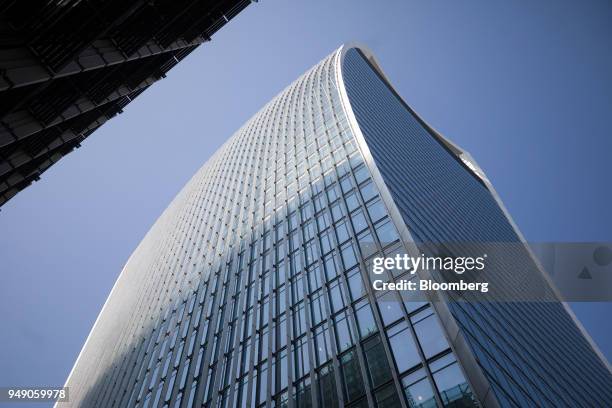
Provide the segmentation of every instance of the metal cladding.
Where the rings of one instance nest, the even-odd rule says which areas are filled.
[[[41,176],[43,172],[69,152],[79,147],[81,142],[109,119],[120,113],[125,106],[155,82],[165,77],[166,73],[201,44],[210,40],[212,35],[249,4],[250,0],[222,0],[218,1],[184,0],[131,1],[117,0],[66,0],[40,1],[0,1],[0,182],[0,206]]]

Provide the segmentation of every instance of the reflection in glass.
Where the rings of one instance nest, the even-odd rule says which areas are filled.
[[[364,344],[364,351],[371,383],[373,387],[380,385],[391,379],[391,371],[387,361],[383,346],[378,335],[376,335]]]
[[[378,408],[395,408],[400,406],[399,400],[393,384],[389,384],[380,390],[375,393],[375,397]]]
[[[331,363],[321,369],[319,373],[320,405],[324,407],[336,408],[338,405],[336,388],[334,376],[333,367]]]
[[[384,324],[387,326],[403,317],[403,313],[400,304],[400,300],[395,292],[388,292],[381,296],[377,301]]]
[[[389,341],[399,372],[401,373],[420,363],[420,360],[416,346],[408,326],[407,322],[402,322],[389,330]]]
[[[436,408],[436,403],[433,390],[425,374],[425,370],[421,368],[415,372],[408,375],[402,379],[402,384],[409,408]]]
[[[427,317],[414,324],[414,328],[426,358],[429,358],[448,348],[448,344],[439,323],[433,314],[432,314]],[[431,308],[426,310],[431,311]]]
[[[361,302],[360,301],[361,305],[356,305],[356,319],[359,327],[359,331],[362,338],[363,338],[376,331],[377,330],[375,321],[373,316],[371,307],[367,300],[365,300]]]
[[[451,364],[433,373],[434,380],[443,403],[445,407],[459,407],[463,408],[478,407],[478,404],[457,362],[456,361]]]
[[[363,395],[365,391],[364,388],[363,381],[357,357],[354,350],[340,357],[341,363],[345,394],[347,401],[351,401]]]

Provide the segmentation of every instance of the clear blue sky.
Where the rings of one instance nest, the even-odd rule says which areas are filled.
[[[612,241],[611,193],[612,155],[612,51],[612,3],[604,1],[484,1],[446,2],[434,0],[404,1],[300,1],[264,0],[249,7],[212,39],[170,72],[167,78],[144,93],[122,113],[88,138],[81,148],[47,171],[39,182],[17,195],[0,211],[0,310],[3,315],[0,354],[0,386],[63,384],[102,305],[127,258],[172,198],[215,150],[254,113],[283,88],[342,43],[353,39],[369,45],[403,98],[434,127],[471,153],[492,181],[526,238],[533,241]],[[612,359],[611,303],[573,305],[578,315],[608,358]]]

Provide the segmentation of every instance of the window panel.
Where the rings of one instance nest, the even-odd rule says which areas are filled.
[[[347,195],[345,199],[347,207],[349,211],[352,211],[359,207],[360,205],[358,198],[356,193],[352,193],[348,195]]]
[[[380,242],[383,247],[395,242],[400,238],[392,222],[388,221],[383,223],[380,225],[376,226],[376,232]]]
[[[349,291],[352,299],[355,300],[359,299],[365,292],[360,270],[357,268],[349,272],[347,279],[348,279]]]
[[[474,396],[458,364],[455,362],[450,365],[443,368],[433,374],[435,384],[445,407],[454,407],[459,406],[468,408],[479,406],[476,401]]]
[[[449,346],[438,321],[434,314],[432,314],[414,324],[414,328],[426,358],[429,358],[444,350],[446,350]]]
[[[334,318],[337,348],[341,352],[349,348],[353,345],[354,341],[354,337],[349,315],[345,311]]]
[[[311,301],[311,310],[312,324],[315,326],[321,322],[326,314],[325,310],[323,294],[320,290],[312,296]]]
[[[346,401],[352,401],[364,395],[365,391],[359,363],[355,350],[348,353],[340,357],[343,385]]]
[[[330,284],[329,291],[330,304],[332,309],[332,313],[338,312],[338,311],[342,310],[345,306],[344,296],[342,286],[339,280],[337,280]]]
[[[319,326],[315,331],[315,343],[317,358],[318,366],[324,363],[332,357],[332,352],[330,340],[329,335],[329,330],[323,326]]]
[[[359,331],[362,338],[363,338],[376,331],[377,331],[376,325],[370,304],[365,300],[356,305],[356,319],[359,327]]]
[[[311,389],[310,378],[307,378],[302,381],[296,385],[295,394],[295,399],[294,397],[296,408],[311,408],[312,404]]]
[[[364,202],[367,202],[377,196],[378,194],[376,187],[375,187],[373,182],[368,182],[360,188],[360,189],[363,199]]]
[[[402,311],[400,299],[395,292],[386,292],[383,296],[379,297],[377,301],[383,322],[387,326],[393,323],[404,316]]]
[[[349,269],[356,265],[357,265],[357,258],[352,243],[348,242],[350,243],[344,245],[341,249],[342,258],[345,268],[345,269]]]
[[[400,406],[400,402],[396,392],[393,384],[389,384],[381,389],[375,393],[375,397],[377,408],[395,408]]]
[[[367,228],[368,226],[367,221],[363,212],[363,211],[359,210],[354,212],[351,215],[351,219],[355,232],[358,233]]]
[[[391,372],[384,349],[379,336],[377,335],[367,340],[364,346],[364,351],[369,375],[372,387],[376,387],[386,382],[391,379]]]
[[[335,381],[333,368],[332,364],[328,364],[320,370],[318,378],[319,380],[319,389],[320,391],[319,396],[320,406],[326,408],[338,408],[338,403],[336,385]]]
[[[434,392],[424,370],[422,368],[406,376],[402,380],[402,385],[409,408],[431,408],[436,406]]]
[[[399,372],[401,373],[413,367],[421,362],[414,340],[408,325],[406,322],[402,322],[390,329],[388,333],[390,346]]]
[[[364,259],[369,257],[376,253],[378,249],[375,243],[373,236],[370,232],[366,232],[358,235],[358,241],[362,257]]]

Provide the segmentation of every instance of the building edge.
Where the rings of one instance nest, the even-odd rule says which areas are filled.
[[[482,169],[470,153],[440,133],[409,106],[397,91],[384,71],[373,52],[363,43],[352,41],[340,46],[336,72],[342,104],[349,119],[349,124],[354,133],[359,148],[370,171],[380,190],[381,197],[388,208],[389,215],[397,227],[402,242],[412,256],[419,256],[419,251],[409,230],[379,170],[355,116],[344,82],[343,70],[345,54],[352,48],[360,51],[376,73],[403,105],[429,133],[433,137],[479,179],[490,193],[506,218],[544,279],[571,319],[605,367],[612,373],[612,367],[598,346],[563,297],[527,241],[496,190]],[[470,384],[478,399],[486,406],[498,407],[499,403],[495,399],[492,388],[474,357],[470,348],[447,304],[436,294],[428,293],[428,297],[437,313],[438,318]],[[429,272],[421,270],[420,277],[429,278]]]
[[[377,60],[367,46],[356,42],[352,42],[342,45],[338,51],[336,73],[342,105],[349,120],[349,125],[354,133],[358,147],[371,174],[373,179],[378,187],[381,197],[389,212],[389,216],[398,229],[401,241],[404,246],[412,256],[419,256],[419,251],[411,234],[372,155],[366,140],[358,123],[345,87],[343,75],[343,69],[344,57],[349,50],[354,48],[361,51],[380,77],[384,80],[392,91],[397,94]],[[466,339],[460,330],[446,303],[436,296],[428,292],[427,296],[442,327],[444,332],[465,376],[477,399],[486,407],[497,408],[499,404],[488,381],[472,353]],[[441,140],[447,148],[452,148],[453,154],[457,154],[458,148],[448,142]],[[429,271],[418,271],[419,276],[425,278],[429,275]],[[408,105],[399,97],[403,104]]]

